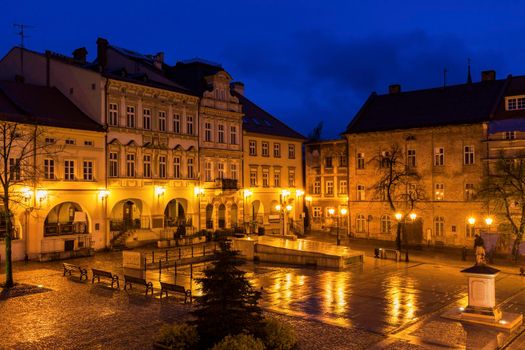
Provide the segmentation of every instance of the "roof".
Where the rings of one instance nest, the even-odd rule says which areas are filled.
[[[475,265],[471,267],[461,270],[460,272],[464,273],[479,274],[494,275],[500,272],[500,270],[496,269],[484,264],[479,264],[481,265]]]
[[[200,59],[195,59],[191,60],[178,62],[175,66],[170,67],[167,73],[168,77],[179,84],[189,89],[200,96],[202,96],[204,92],[209,89],[208,83],[206,82],[205,78],[224,70],[222,66]]]
[[[449,125],[454,124],[473,124],[487,121],[496,117],[497,109],[507,91],[507,88],[513,86],[516,91],[522,88],[525,92],[524,77],[512,78],[510,75],[507,79],[484,81],[444,87],[380,95],[372,93],[348,126],[345,133],[357,133]]]
[[[255,104],[247,98],[237,92],[232,90],[232,94],[238,98],[243,108],[243,112],[245,115],[243,118],[243,129],[248,132],[270,135],[303,140],[306,139],[305,137],[282,122]]]
[[[24,83],[8,81],[0,81],[0,120],[2,120],[47,126],[96,131],[104,131],[103,126],[97,123],[85,114],[56,88],[52,87],[38,86]]]

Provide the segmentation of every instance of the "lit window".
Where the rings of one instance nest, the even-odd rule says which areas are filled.
[[[152,129],[151,128],[151,110],[149,109],[144,109],[143,112],[143,129],[148,130]]]
[[[110,152],[109,155],[109,177],[118,177],[118,153],[114,152]]]
[[[131,106],[127,106],[126,111],[126,126],[129,128],[134,128],[136,123],[135,122],[135,107]]]
[[[436,183],[435,185],[434,198],[436,201],[440,201],[444,200],[444,184],[442,183]]]
[[[91,181],[94,179],[93,172],[93,161],[88,161],[90,160],[86,161],[83,161],[83,179],[87,181]]]
[[[249,155],[251,156],[255,156],[257,155],[256,148],[256,141],[254,140],[250,140],[249,143]]]
[[[159,122],[158,129],[160,131],[166,131],[166,112],[162,111],[159,111],[158,114],[158,124]]]
[[[391,223],[390,216],[385,214],[386,215],[382,215],[380,219],[380,232],[383,233],[391,233]]]
[[[444,166],[444,148],[442,147],[438,147],[434,148],[434,166]]]
[[[516,139],[516,132],[514,131],[506,131],[503,136],[504,136],[504,139],[508,140],[512,140]]]
[[[291,159],[295,159],[295,145],[291,144],[289,145],[288,154],[288,158]]]
[[[274,157],[278,158],[282,157],[281,156],[280,144],[278,143],[274,143]]]
[[[263,141],[262,144],[262,150],[261,152],[262,156],[267,157],[269,157],[269,143]]]
[[[525,97],[513,97],[507,99],[507,110],[509,111],[520,110],[524,110],[525,108]]]
[[[146,178],[151,178],[151,156],[149,155],[144,155],[143,158],[143,177]]]
[[[325,194],[330,196],[334,194],[334,184],[332,180],[329,180],[325,182]]]
[[[126,157],[126,176],[129,177],[135,177],[135,154],[127,154]]]
[[[362,201],[365,200],[365,186],[363,185],[357,185],[357,199],[358,201]]]
[[[357,153],[356,164],[357,169],[359,169],[361,170],[365,168],[365,157],[364,153]]]

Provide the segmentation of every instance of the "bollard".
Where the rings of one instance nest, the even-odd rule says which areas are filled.
[[[405,261],[405,262],[409,262],[409,257],[408,250],[406,250]]]
[[[161,264],[162,262],[160,259],[159,262],[159,282],[161,279],[162,268]]]
[[[181,258],[181,249],[179,246],[179,261]]]

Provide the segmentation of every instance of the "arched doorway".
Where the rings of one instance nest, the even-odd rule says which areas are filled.
[[[236,228],[238,225],[238,208],[236,204],[234,203],[233,205],[232,203],[230,215],[231,225],[232,228]]]
[[[186,225],[186,217],[187,199],[182,199],[176,198],[178,199],[173,199],[168,203],[164,212],[165,222],[165,227],[174,227],[179,226]]]
[[[226,226],[226,208],[224,204],[220,204],[218,208],[218,225],[220,229],[224,229]]]
[[[50,236],[83,233],[88,233],[88,227],[87,216],[85,212],[83,212],[79,204],[72,202],[65,202],[59,204],[52,208],[46,217],[44,224],[44,236]]]
[[[206,207],[206,229],[213,229],[213,205],[209,204]]]
[[[131,229],[137,229],[141,228],[141,219],[143,208],[141,200],[131,199],[127,199],[119,202],[113,207],[110,217],[110,231],[125,231]]]

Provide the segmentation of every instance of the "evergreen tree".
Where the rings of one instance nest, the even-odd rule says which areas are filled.
[[[217,254],[217,260],[203,272],[205,276],[196,280],[201,284],[203,295],[196,298],[197,307],[193,314],[196,318],[194,322],[200,337],[202,348],[207,348],[217,343],[227,335],[235,335],[245,332],[259,337],[262,330],[262,311],[258,305],[260,297],[260,292],[254,291],[244,272],[238,268],[245,263],[239,256],[239,252],[232,250],[229,244],[223,243],[220,250]]]

